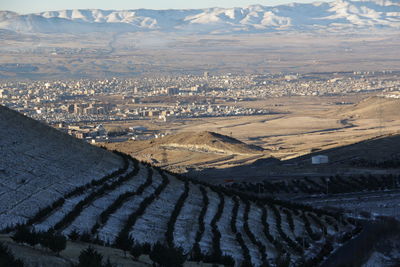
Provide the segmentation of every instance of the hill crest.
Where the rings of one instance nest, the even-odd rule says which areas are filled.
[[[263,150],[263,148],[253,145],[249,145],[242,142],[232,137],[231,137],[213,132],[205,131],[197,133],[191,132],[184,132],[176,134],[166,136],[162,138],[155,140],[151,140],[152,144],[155,144],[165,148],[175,149],[184,149],[196,152],[214,153],[227,154],[252,154],[261,153]]]

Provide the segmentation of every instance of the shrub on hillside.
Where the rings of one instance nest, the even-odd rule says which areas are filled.
[[[156,244],[155,244],[149,256],[151,260],[161,266],[168,267],[176,267],[183,266],[183,264],[186,260],[186,256],[184,255],[182,250],[178,248],[173,248],[165,246],[159,243],[158,243]]]
[[[65,249],[66,247],[66,237],[65,237],[61,235],[55,234],[51,232],[42,232],[36,234],[41,245],[48,248],[53,251],[53,252],[58,253]]]
[[[142,255],[144,252],[143,246],[139,245],[135,244],[137,245],[133,245],[131,249],[130,248],[129,252],[133,257],[134,259],[138,259],[140,255]]]
[[[103,262],[102,264],[103,257],[101,254],[96,251],[93,247],[90,246],[86,249],[81,251],[79,258],[79,262],[77,266],[76,264],[76,267],[103,267]]]
[[[70,234],[68,236],[69,239],[73,241],[74,241],[78,240],[80,236],[78,231],[75,229],[73,230],[72,230]]]
[[[66,248],[66,239],[64,236],[55,234],[50,231],[46,232],[42,232],[36,233],[35,231],[31,230],[24,226],[21,226],[16,229],[16,231],[12,237],[13,240],[18,243],[25,243],[33,246],[39,243],[41,245],[48,248],[57,254]]]
[[[34,232],[30,231],[27,227],[23,226],[18,226],[20,227],[17,227],[16,231],[11,237],[15,242],[20,243],[26,243],[32,246],[36,245],[39,241],[37,236]]]

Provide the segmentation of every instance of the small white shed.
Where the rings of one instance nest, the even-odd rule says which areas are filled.
[[[316,165],[321,164],[325,164],[329,163],[329,157],[325,155],[315,155],[317,156],[313,156],[311,160],[312,162],[312,164]]]

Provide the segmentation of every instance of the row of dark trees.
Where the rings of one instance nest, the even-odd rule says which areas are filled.
[[[196,235],[195,242],[191,252],[191,259],[195,261],[205,261],[210,260],[214,262],[218,262],[217,258],[209,258],[213,255],[203,255],[200,249],[199,242],[205,230],[204,223],[204,217],[206,213],[209,202],[206,191],[206,187],[221,195],[223,198],[227,196],[233,197],[234,201],[234,205],[232,213],[231,224],[231,230],[235,235],[238,242],[242,249],[242,254],[244,258],[242,265],[252,266],[250,252],[241,233],[237,230],[236,223],[240,200],[245,203],[247,202],[255,204],[262,208],[263,214],[261,219],[264,226],[264,231],[268,239],[277,249],[279,256],[276,260],[277,266],[287,266],[290,262],[290,257],[280,241],[275,240],[273,236],[269,233],[269,226],[267,220],[267,214],[266,205],[276,205],[281,207],[285,214],[290,228],[294,232],[294,224],[292,216],[293,211],[298,217],[305,212],[309,212],[314,214],[318,217],[325,216],[332,225],[339,231],[338,227],[334,219],[342,216],[341,212],[332,212],[318,209],[307,205],[277,200],[269,197],[258,197],[220,186],[216,186],[188,178],[175,174],[166,172],[180,180],[200,185],[200,189],[203,195],[203,206],[198,218],[199,222],[199,229]],[[300,240],[292,240],[284,234],[281,224],[278,228],[281,237],[282,233],[287,237],[286,241],[291,249],[302,255],[304,251],[300,245]],[[221,256],[219,263],[225,262],[227,266],[233,265],[234,261],[232,257]],[[276,210],[272,213],[278,214],[277,219],[281,216],[280,211],[275,207]],[[356,220],[350,220],[350,224],[357,225],[361,228]],[[213,240],[219,240],[218,235],[213,233]],[[244,229],[247,236],[251,239],[251,235]],[[358,233],[353,230],[352,236]],[[321,224],[316,223],[321,227],[322,221],[319,221]],[[320,185],[320,190],[324,187]],[[218,219],[217,215],[213,219]],[[326,227],[322,227],[326,232]],[[217,242],[213,242],[214,246]]]
[[[114,190],[121,185],[134,177],[138,173],[139,169],[139,165],[137,161],[134,161],[135,166],[133,170],[124,176],[120,176],[115,180],[110,183],[105,183],[98,189],[93,191],[87,196],[82,200],[75,205],[73,209],[69,212],[58,222],[53,226],[54,230],[59,231],[63,229],[76,219],[81,213],[85,207],[92,203],[97,199],[103,196],[108,192],[110,192]]]
[[[325,225],[323,223],[318,217],[311,213],[308,213],[308,215],[321,230],[321,231],[324,237],[325,236],[327,235],[327,229]]]
[[[213,186],[209,184],[177,174],[165,171],[176,178],[181,181],[187,183],[191,183],[195,185],[199,185],[203,198],[203,202],[202,209],[199,214],[198,221],[199,228],[197,232],[196,231],[195,241],[191,251],[190,256],[191,260],[198,261],[213,263],[217,263],[221,264],[225,266],[233,266],[235,262],[233,258],[222,253],[220,244],[221,234],[219,230],[217,225],[222,215],[225,204],[225,201],[223,191],[217,186]],[[210,223],[212,234],[212,253],[208,255],[203,254],[200,248],[199,243],[204,233],[205,229],[204,217],[205,217],[209,203],[206,187],[218,194],[219,202],[216,213]]]
[[[39,244],[44,247],[48,248],[52,251],[56,253],[60,252],[66,248],[66,239],[64,236],[52,233],[53,232],[36,232],[32,230],[25,226],[19,226],[16,230],[12,237],[13,240],[18,243],[24,243],[33,246]]]
[[[108,259],[107,263],[103,261],[103,256],[92,247],[90,245],[89,247],[81,251],[80,255],[79,256],[79,260],[78,264],[73,267],[111,267],[113,266]]]
[[[264,231],[267,238],[277,249],[279,253],[287,258],[287,254],[281,243],[276,240],[270,235],[267,220],[266,205],[278,206],[287,209],[286,216],[290,227],[293,231],[289,217],[291,215],[290,211],[295,211],[300,210],[313,212],[319,216],[325,215],[334,218],[337,214],[313,208],[309,206],[300,204],[276,200],[268,197],[263,197],[251,196],[241,192],[237,192],[223,187],[211,185],[155,168],[159,171],[163,181],[156,189],[154,193],[143,200],[138,209],[130,215],[117,237],[115,246],[136,255],[140,252],[148,254],[153,252],[155,246],[146,249],[142,249],[142,245],[138,245],[129,237],[129,233],[138,218],[144,214],[146,209],[165,188],[169,182],[167,174],[173,175],[178,179],[185,182],[185,189],[191,183],[199,185],[203,196],[203,206],[198,218],[199,227],[191,253],[192,260],[199,260],[220,263],[230,266],[234,264],[233,258],[222,255],[220,244],[221,234],[218,229],[217,224],[222,214],[224,207],[224,202],[226,195],[234,198],[234,204],[231,221],[231,230],[240,246],[242,250],[242,254],[244,258],[242,265],[252,266],[250,253],[241,232],[237,230],[236,223],[239,206],[239,201],[245,202],[245,211],[244,232],[257,247],[263,257],[262,262],[268,264],[264,246],[251,232],[248,223],[248,214],[250,209],[250,205],[253,204],[263,207],[262,221],[264,226]],[[213,254],[204,256],[200,249],[199,243],[205,230],[204,219],[209,203],[206,189],[212,190],[218,194],[220,199],[217,212],[211,223],[211,227],[213,234]],[[176,219],[188,194],[184,192],[180,197],[168,224],[168,230],[166,234],[167,244],[157,244],[158,250],[167,251],[172,250],[177,251],[177,259],[182,255],[186,258],[180,249],[174,247],[173,235]],[[136,194],[132,190],[131,194],[124,194],[119,197],[116,202],[111,205],[102,213],[100,225],[92,228],[92,235],[96,232],[99,227],[106,222],[110,214],[119,208],[128,199]],[[126,179],[126,174],[110,184],[104,183],[97,192],[104,194],[103,190],[114,190],[113,186],[122,179]],[[76,238],[81,240],[86,239],[91,242],[96,241],[89,233],[79,235],[78,232]],[[144,188],[145,183],[148,186],[152,183],[151,178],[148,177],[147,181],[138,188]],[[281,216],[279,210],[275,211],[272,209],[277,218]],[[289,245],[290,241],[297,245],[297,243],[286,236],[289,241],[284,238]],[[283,233],[280,222],[278,229],[282,237]],[[83,205],[78,209],[82,210],[90,201]],[[138,172],[138,166],[134,168]],[[94,195],[94,199],[99,195]],[[174,255],[171,251],[170,255]],[[156,253],[159,255],[163,253]]]
[[[278,241],[271,235],[268,221],[267,220],[268,215],[267,208],[265,207],[261,207],[262,211],[261,218],[261,222],[263,226],[263,232],[269,242],[273,244],[275,248],[278,252],[280,254],[284,254],[286,251],[281,243]]]
[[[370,175],[366,176],[362,175],[355,175],[345,176],[338,175],[327,177],[319,177],[317,180],[306,177],[302,179],[294,179],[287,181],[270,182],[266,180],[260,183],[251,183],[247,182],[230,184],[225,186],[238,191],[256,193],[265,193],[272,194],[293,193],[322,194],[335,194],[357,192],[366,190],[370,191],[374,191],[399,188],[400,184],[400,176],[390,175]]]
[[[244,231],[249,238],[252,243],[256,246],[259,252],[261,258],[262,264],[262,266],[266,266],[265,267],[269,266],[269,264],[267,260],[267,251],[265,246],[262,242],[258,240],[250,229],[249,224],[249,215],[251,206],[249,201],[245,201],[245,208],[243,218],[243,227]]]
[[[217,211],[210,223],[212,235],[212,252],[211,257],[213,261],[219,262],[222,256],[221,246],[220,244],[221,234],[218,228],[217,224],[220,219],[222,215],[225,203],[224,195],[220,192],[216,192],[218,195],[219,203],[217,209]]]
[[[295,228],[294,222],[293,218],[292,213],[290,210],[286,209],[283,208],[282,210],[283,212],[286,216],[286,221],[287,221],[291,231],[294,232]]]
[[[316,233],[312,230],[310,222],[307,217],[306,213],[304,213],[301,215],[302,221],[303,219],[305,229],[307,233],[311,238],[312,240],[317,241],[321,239],[321,235],[317,233]]]
[[[234,197],[236,196],[243,200],[247,200],[251,202],[260,206],[264,206],[270,204],[277,205],[291,210],[291,211],[299,213],[297,210],[306,211],[315,213],[319,217],[326,215],[330,216],[333,218],[337,218],[338,216],[342,216],[342,212],[334,212],[320,209],[304,204],[280,200],[272,197],[266,196],[260,196],[252,194],[249,194],[243,191],[239,191],[234,189],[235,186],[240,186],[243,184],[248,184],[254,187],[254,184],[244,183],[235,183],[230,186],[214,185],[209,184],[205,182],[186,177],[179,174],[171,173],[170,171],[164,170],[164,172],[169,174],[175,177],[180,180],[184,181],[188,181],[194,184],[203,186],[204,188],[208,188],[216,192],[220,192],[227,196]],[[282,181],[282,188],[287,188],[287,185]],[[254,188],[254,192],[257,192],[256,188]],[[267,181],[264,182],[268,183]],[[400,174],[399,177],[400,180]]]
[[[130,254],[137,260],[139,256],[143,254],[147,254],[156,266],[169,267],[181,267],[186,260],[186,256],[183,254],[182,250],[175,248],[171,248],[160,243],[156,243],[156,244],[152,246],[146,243],[147,244],[133,244]],[[77,265],[74,265],[74,267],[109,267],[116,266],[111,263],[109,259],[106,261],[104,260],[104,256],[91,246],[90,246],[83,250],[82,250],[79,256],[79,261]]]
[[[157,243],[153,245],[147,244],[149,243],[141,244],[136,243],[133,240],[133,244],[131,250],[129,251],[132,256],[137,260],[140,255],[144,254],[149,255],[150,259],[158,266],[173,267],[181,267],[186,260],[188,256],[184,254],[181,248],[171,247],[162,243]]]
[[[204,257],[204,256],[201,251],[199,243],[204,233],[205,229],[205,225],[204,220],[209,204],[209,200],[206,189],[202,186],[201,185],[200,189],[202,196],[202,200],[203,200],[202,204],[202,208],[199,215],[198,220],[198,227],[199,227],[196,233],[194,244],[192,248],[191,257],[192,260],[197,261],[201,261]]]
[[[153,169],[151,168],[146,169],[148,170],[146,181],[142,184],[135,190],[129,191],[122,194],[112,203],[100,214],[98,222],[92,227],[91,232],[93,234],[95,234],[99,228],[105,224],[113,213],[115,213],[118,209],[122,207],[122,205],[134,197],[143,194],[144,190],[153,184]]]
[[[209,263],[214,263],[221,264],[225,266],[232,266],[236,263],[233,258],[222,253],[220,242],[221,238],[221,234],[218,228],[217,224],[222,216],[223,211],[225,206],[225,202],[224,195],[220,193],[222,192],[214,191],[218,194],[219,202],[216,213],[212,219],[210,223],[212,234],[212,252],[206,255],[201,251],[199,243],[203,235],[205,230],[205,226],[204,219],[209,203],[209,199],[207,195],[207,191],[204,187],[200,186],[203,198],[203,206],[198,218],[199,228],[196,234],[195,241],[190,254],[190,259],[194,261],[201,261]]]
[[[175,222],[176,224],[177,219],[182,208],[189,194],[189,191],[190,185],[188,181],[185,181],[185,186],[184,191],[181,195],[176,203],[173,211],[167,224],[167,230],[165,235],[168,246],[172,248],[175,247],[174,238]]]
[[[290,237],[289,238],[283,230],[282,227],[282,220],[281,215],[279,210],[275,205],[271,204],[268,205],[272,211],[274,215],[276,223],[276,227],[278,232],[280,236],[288,245],[295,253],[302,255],[304,252],[301,246],[298,245],[297,242],[293,241]]]
[[[169,178],[163,172],[159,172],[162,178],[162,182],[155,190],[152,194],[143,199],[137,210],[130,214],[128,218],[125,222],[123,227],[120,231],[115,241],[115,246],[125,251],[129,251],[132,245],[130,241],[129,233],[132,228],[135,224],[138,218],[144,214],[147,208],[161,193],[165,189],[169,183]]]
[[[264,232],[270,242],[277,248],[278,254],[282,256],[276,259],[276,264],[280,266],[286,266],[290,261],[290,257],[283,247],[281,242],[277,241],[269,232],[269,226],[267,220],[267,211],[265,206],[271,205],[271,207],[275,205],[294,213],[299,216],[305,212],[315,214],[316,218],[320,218],[325,216],[332,225],[338,231],[339,229],[336,218],[342,218],[340,224],[345,225],[350,224],[356,227],[354,231],[344,233],[344,236],[349,237],[349,236],[353,237],[357,235],[362,227],[358,221],[350,218],[343,219],[343,215],[340,210],[336,212],[332,211],[323,210],[299,203],[296,203],[284,201],[265,196],[261,197],[253,194],[251,195],[244,192],[234,190],[232,191],[226,188],[224,188],[223,192],[231,196],[235,195],[240,197],[243,200],[248,200],[260,206],[263,211],[262,218],[262,222],[264,226]],[[280,236],[288,243],[289,247],[296,250],[298,254],[303,255],[303,249],[301,245],[302,243],[306,249],[310,245],[303,239],[297,237],[295,241],[285,237],[286,236],[281,227],[277,227]],[[279,210],[273,210],[272,208],[274,214],[279,218],[280,214]],[[322,226],[323,233],[326,233],[326,227]],[[315,240],[316,238],[316,233],[313,233]],[[320,234],[318,241],[321,236]],[[290,222],[288,222],[290,227]],[[313,231],[309,231],[309,233]]]
[[[242,250],[243,259],[242,266],[252,266],[250,252],[243,238],[241,233],[238,230],[236,224],[239,209],[240,203],[238,198],[234,196],[233,200],[234,204],[232,211],[232,215],[230,224],[231,228],[231,232],[236,236],[236,239],[240,246]]]
[[[260,197],[240,192],[230,190],[224,187],[221,187],[212,189],[216,190],[220,190],[224,194],[231,197],[237,196],[243,201],[247,200],[262,207],[266,205],[276,205],[281,207],[281,209],[288,209],[286,214],[290,213],[288,221],[289,226],[294,230],[294,222],[292,227],[290,221],[291,213],[289,212],[294,212],[298,216],[304,212],[308,212],[313,213],[318,217],[325,216],[325,218],[330,218],[334,221],[334,218],[341,218],[342,214],[339,212],[334,212],[322,210],[306,205],[297,203],[293,203],[279,200],[268,197]],[[278,254],[283,256],[276,261],[288,262],[289,255],[285,250],[281,243],[273,238],[273,236],[269,234],[269,228],[268,224],[266,220],[266,209],[262,209],[265,210],[265,215],[262,221],[264,225],[264,230],[267,229],[266,233],[267,239],[277,248]],[[303,243],[306,248],[309,247],[309,244],[300,238],[295,240],[293,240],[288,237],[286,241],[292,249],[296,246],[297,253],[302,255],[303,249],[300,244]],[[355,220],[350,220],[350,223],[357,226],[358,222]],[[280,235],[285,234],[280,226],[279,228]],[[237,238],[240,245],[240,239],[244,240],[240,233],[239,237]],[[334,226],[336,230],[339,230],[337,224],[331,222]],[[323,231],[326,231],[326,227],[322,227]],[[352,235],[354,236],[357,233],[354,231]],[[347,224],[345,220],[343,220],[343,224]],[[244,260],[244,263],[249,262],[248,260]],[[278,209],[279,217],[280,213]],[[244,258],[246,253],[244,252]],[[301,212],[297,211],[300,210]]]
[[[385,169],[392,168],[400,168],[400,159],[396,158],[392,159],[382,160],[375,160],[359,159],[351,161],[351,165],[359,167],[376,168],[381,168]]]

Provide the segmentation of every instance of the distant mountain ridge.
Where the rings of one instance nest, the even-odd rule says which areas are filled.
[[[284,5],[272,6],[253,5],[241,8],[215,8],[171,10],[156,10],[142,9],[117,11],[117,10],[82,9],[40,12],[42,13],[21,15],[11,11],[0,11],[0,29],[3,29],[26,33],[80,33],[105,31],[112,32],[158,31],[167,32],[217,34],[248,33],[258,33],[274,31],[307,31],[326,30],[337,31],[349,29],[379,29],[383,28],[396,30],[400,28],[400,0],[363,0],[359,1],[337,0],[333,2],[296,3]]]

